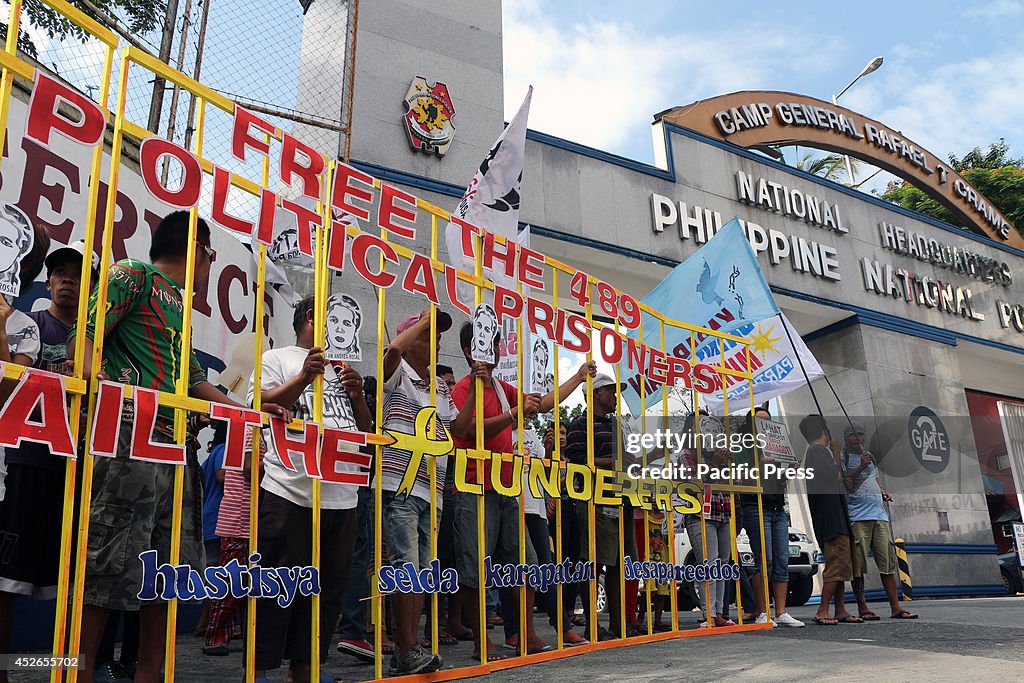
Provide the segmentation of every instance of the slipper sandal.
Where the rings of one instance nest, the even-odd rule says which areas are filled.
[[[879,621],[880,617],[876,614],[872,612],[868,611],[860,614],[860,618],[865,621]]]
[[[458,634],[450,634],[454,637],[459,641],[471,642],[475,640],[473,633],[471,630],[468,629]]]
[[[835,619],[830,617],[826,617],[822,618],[815,617],[811,620],[815,623],[819,625],[837,625],[839,622]]]
[[[539,648],[528,648],[527,653],[529,655],[537,654],[550,651],[556,648],[550,644],[546,644]]]
[[[438,642],[441,645],[454,645],[458,643],[459,639],[449,633],[445,632],[439,635]]]
[[[395,654],[396,651],[394,642],[386,642],[381,645],[381,651],[383,655],[388,655]]]
[[[493,652],[487,652],[487,662],[491,663],[505,660],[509,658],[509,655],[495,651]],[[480,658],[478,653],[474,653],[472,657],[473,661],[479,661]]]
[[[865,622],[861,617],[856,617],[849,615],[838,620],[838,623],[847,624],[857,624]]]
[[[893,619],[905,619],[903,620],[917,619],[919,615],[908,612],[907,610],[901,610],[899,613],[890,616]]]

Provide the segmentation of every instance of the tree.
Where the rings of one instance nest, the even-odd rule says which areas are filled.
[[[1009,145],[1001,137],[998,142],[992,143],[984,153],[980,147],[976,147],[961,158],[953,154],[949,154],[950,165],[997,207],[1016,228],[1024,235],[1024,157],[1014,159],[1009,156]],[[886,190],[882,195],[883,199],[959,227],[966,227],[947,209],[908,181],[895,181],[889,183]]]
[[[808,150],[801,154],[794,164],[796,168],[831,181],[848,185],[851,183],[847,175],[844,156],[837,154],[822,154],[815,150]],[[850,162],[855,174],[860,167],[858,160],[851,158]]]
[[[162,0],[69,0],[71,5],[103,24],[107,23],[102,13],[120,19],[132,34],[139,35],[151,32],[161,27],[166,11],[166,2]],[[22,29],[19,33],[18,48],[35,58],[39,58],[38,49],[23,27],[26,21],[35,27],[45,32],[52,39],[58,39],[63,42],[72,36],[84,43],[90,36],[75,24],[39,0],[23,0]],[[6,41],[8,25],[0,21],[0,32]],[[97,8],[101,12],[96,12],[93,8]]]
[[[568,427],[569,423],[583,413],[585,404],[579,403],[568,409],[565,405],[559,405],[559,416],[560,424]],[[542,438],[546,429],[553,424],[553,419],[549,419],[542,415],[535,415],[525,422],[526,427],[535,430]]]

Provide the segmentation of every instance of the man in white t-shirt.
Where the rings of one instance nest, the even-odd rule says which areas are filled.
[[[291,407],[293,417],[310,422],[314,415],[314,378],[324,375],[323,426],[368,432],[372,429],[370,413],[362,390],[362,378],[351,366],[326,363],[322,348],[314,346],[314,297],[308,295],[297,304],[293,320],[296,337],[295,345],[265,351],[262,358],[261,401]],[[268,438],[259,504],[258,548],[263,566],[308,566],[312,555],[312,484],[301,458],[290,457],[294,470],[285,467],[272,439]],[[330,641],[337,623],[357,533],[357,486],[323,481],[321,485],[320,573],[321,591],[320,621],[323,662],[328,658]],[[295,683],[309,682],[311,600],[298,595],[289,607],[281,608],[275,600],[258,600],[256,616],[255,675],[258,681],[269,670],[279,668],[283,659],[290,659],[291,680]],[[249,402],[254,398],[254,378],[249,378]],[[341,465],[337,471],[358,471],[355,465]]]

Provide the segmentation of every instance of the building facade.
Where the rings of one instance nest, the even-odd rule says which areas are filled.
[[[1009,522],[1019,521],[1024,401],[1024,251],[1001,239],[953,227],[782,164],[759,153],[673,122],[671,112],[652,123],[656,163],[648,165],[534,131],[528,133],[520,221],[531,226],[534,247],[640,298],[728,221],[738,216],[776,298],[825,371],[835,393],[821,380],[814,383],[816,401],[841,435],[844,413],[869,423],[870,445],[894,500],[889,511],[895,534],[907,540],[917,594],[980,594],[1000,591],[996,553],[1010,549]],[[406,0],[361,4],[358,28],[352,132],[352,164],[444,207],[452,209],[501,128],[504,98],[519,99],[524,93],[503,93],[500,2]],[[416,77],[445,84],[454,106],[455,135],[444,157],[413,149],[403,125],[406,94]],[[798,389],[779,400],[779,410],[790,418],[818,411],[810,392]],[[306,15],[306,30],[317,30],[347,6],[340,0],[318,0]],[[339,103],[299,91],[299,110],[326,111]],[[324,151],[336,148],[335,134],[298,130]],[[453,340],[447,340],[440,359],[461,368],[464,364]],[[794,524],[810,529],[801,497],[792,497]],[[416,304],[398,300],[388,314],[389,327]],[[354,293],[372,307],[375,293],[363,290]]]

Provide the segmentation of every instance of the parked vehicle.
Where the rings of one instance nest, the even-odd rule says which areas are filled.
[[[787,598],[787,606],[801,606],[807,603],[813,591],[813,579],[823,561],[821,553],[815,549],[808,535],[798,528],[789,528],[789,594]],[[684,526],[680,523],[676,529],[675,542],[677,563],[694,564],[695,557]],[[754,564],[748,536],[745,529],[740,528],[737,534],[737,550],[741,565],[746,568],[752,568]],[[679,599],[680,609],[691,609],[698,604],[692,585],[688,586],[679,585]]]
[[[1024,591],[1024,581],[1018,563],[1017,553],[1012,551],[998,556],[1001,576],[1005,588],[1008,595],[1015,595]]]

